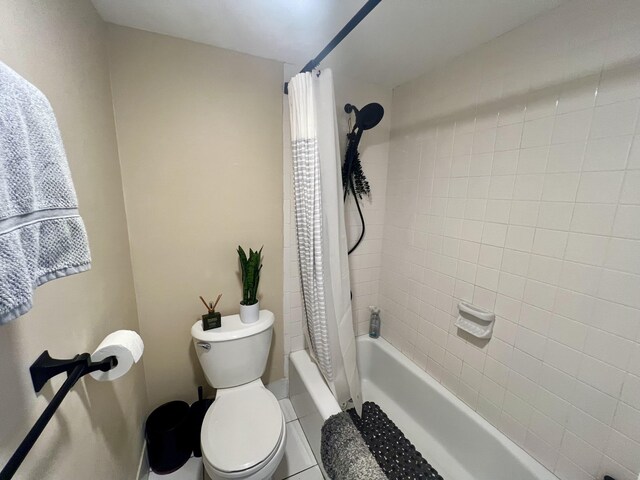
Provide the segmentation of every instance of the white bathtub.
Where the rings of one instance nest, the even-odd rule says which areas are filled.
[[[431,377],[384,340],[362,336],[357,338],[357,353],[364,399],[378,404],[441,475],[446,480],[558,480],[555,476]],[[341,410],[306,351],[299,351],[290,354],[290,398],[303,429],[320,465],[320,429],[325,419]]]

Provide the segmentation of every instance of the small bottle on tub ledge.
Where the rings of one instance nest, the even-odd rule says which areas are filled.
[[[369,336],[372,338],[378,338],[380,334],[381,319],[380,318],[380,309],[375,306],[370,306],[371,315],[370,316],[370,321]]]

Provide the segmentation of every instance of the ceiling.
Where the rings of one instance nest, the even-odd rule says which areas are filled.
[[[559,5],[563,0],[383,0],[357,28],[327,57],[322,66],[330,66],[340,73],[362,81],[394,87],[416,77],[437,65],[504,33],[540,14]],[[103,19],[113,23],[199,42],[292,64],[300,68],[316,55],[359,9],[366,0],[92,0]]]

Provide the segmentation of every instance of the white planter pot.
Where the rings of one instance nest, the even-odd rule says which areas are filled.
[[[259,302],[254,303],[256,304],[250,305],[244,305],[240,304],[240,318],[243,323],[248,324],[258,321],[259,317]]]

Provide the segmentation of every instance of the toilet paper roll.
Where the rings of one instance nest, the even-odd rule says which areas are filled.
[[[120,330],[110,334],[100,343],[95,352],[91,354],[91,361],[96,362],[100,361],[110,356],[116,356],[118,363],[116,367],[106,372],[99,371],[91,372],[90,375],[95,379],[101,381],[110,381],[118,378],[127,373],[134,363],[138,362],[143,354],[144,346],[142,339],[135,331],[125,330]]]

